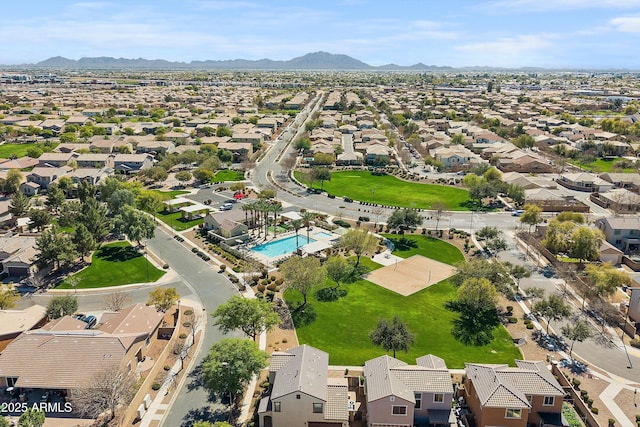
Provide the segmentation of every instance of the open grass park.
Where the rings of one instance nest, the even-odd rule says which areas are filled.
[[[617,159],[605,159],[599,158],[589,162],[577,161],[573,163],[578,166],[591,172],[598,173],[607,173],[612,172],[613,166]],[[621,171],[624,173],[635,173],[637,169],[633,168],[625,168]]]
[[[450,368],[463,368],[465,362],[500,363],[514,364],[514,359],[522,357],[506,329],[500,326],[495,329],[493,342],[483,347],[466,346],[454,339],[450,332],[451,324],[456,314],[444,308],[445,302],[454,298],[456,289],[447,279],[407,297],[362,279],[353,283],[340,285],[347,290],[347,296],[331,302],[322,302],[315,299],[314,292],[310,293],[309,303],[316,315],[315,321],[296,328],[299,341],[329,352],[331,364],[344,365],[361,365],[367,360],[381,355],[385,352],[371,343],[369,336],[380,318],[390,319],[397,314],[407,325],[416,338],[408,353],[398,352],[396,357],[409,363],[415,363],[415,358],[430,353],[443,357]],[[459,250],[446,242],[420,235],[407,236],[416,245],[393,253],[403,258],[418,254],[449,264],[454,264],[464,259]],[[287,290],[285,297],[288,303],[299,303],[302,299],[299,293]],[[365,257],[360,261],[371,269],[383,267]],[[333,282],[327,282],[327,286],[336,286]],[[392,235],[387,237],[400,238]]]
[[[431,208],[435,202],[440,202],[447,206],[447,210],[460,211],[469,210],[465,203],[469,200],[468,190],[447,186],[403,181],[391,175],[374,175],[368,171],[340,171],[332,173],[330,181],[325,181],[322,186],[327,193],[340,197],[347,197],[359,201],[374,203],[391,206],[409,207],[425,209]],[[308,174],[304,172],[296,171],[294,176],[305,185],[309,185]],[[321,188],[321,182],[313,182],[313,188]]]
[[[234,170],[229,169],[225,169],[217,172],[214,179],[215,182],[236,181],[240,181],[245,180],[244,171]]]
[[[92,256],[91,265],[71,276],[77,283],[76,289],[83,289],[120,286],[128,284],[150,282],[154,282],[164,275],[164,271],[158,269],[152,264],[146,260],[143,254],[135,249],[127,242],[116,242],[101,246]],[[56,289],[74,289],[68,280],[58,285]]]
[[[8,143],[0,145],[0,158],[22,157],[27,155],[27,151],[31,148],[37,148],[44,149],[45,145],[44,143],[39,143],[11,144]],[[52,149],[56,147],[59,143],[52,143],[49,148]]]
[[[156,213],[155,217],[163,222],[170,227],[177,231],[183,231],[203,223],[205,218],[197,218],[190,220],[182,217],[182,213],[178,211],[171,213],[167,211],[163,210]]]

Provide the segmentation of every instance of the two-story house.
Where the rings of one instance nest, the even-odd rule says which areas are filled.
[[[114,160],[114,169],[121,172],[130,173],[136,173],[142,170],[152,167],[153,163],[153,156],[149,154],[116,154]]]
[[[367,407],[367,422],[369,426],[399,426],[411,427],[415,425],[450,425],[451,421],[455,422],[455,418],[452,414],[451,409],[453,397],[453,388],[450,374],[443,359],[432,355],[426,355],[417,359],[417,365],[411,365],[386,355],[365,362],[364,371],[365,390]]]
[[[349,411],[348,383],[346,378],[328,378],[328,354],[322,351],[307,345],[303,345],[283,352],[274,352],[271,357],[271,362],[269,374],[269,383],[273,384],[269,394],[260,401],[258,410],[260,427],[348,427]]]
[[[599,218],[595,220],[595,226],[602,231],[605,237],[606,241],[627,254],[640,252],[640,218],[636,215],[630,215],[628,216],[620,216]]]
[[[501,426],[508,427],[526,427],[530,425],[541,426],[563,426],[561,413],[564,394],[562,387],[547,368],[543,362],[516,360],[516,367],[510,367],[506,365],[495,365],[466,363],[466,378],[464,385],[464,397],[472,413],[475,427]]]

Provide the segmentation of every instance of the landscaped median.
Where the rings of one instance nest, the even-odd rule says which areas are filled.
[[[356,171],[332,172],[330,181],[314,182],[313,188],[322,188],[329,194],[340,197],[346,197],[358,201],[388,206],[394,206],[424,209],[429,209],[436,203],[443,203],[448,210],[459,211],[469,210],[464,203],[469,201],[469,194],[467,190],[443,185],[409,182],[397,178],[391,175],[375,175],[369,171]],[[299,181],[308,186],[309,182],[307,173],[300,171],[295,171],[295,178]]]
[[[127,242],[115,242],[103,245],[93,253],[91,264],[77,273],[69,277],[58,285],[56,289],[85,289],[120,286],[130,284],[138,283],[155,282],[166,273],[157,268],[145,258],[144,254],[134,248]]]

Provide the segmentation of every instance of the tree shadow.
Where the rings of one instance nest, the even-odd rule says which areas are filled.
[[[202,375],[203,366],[203,362],[200,362],[192,371],[188,373],[187,377],[189,380],[187,384],[186,383],[187,393],[197,389],[204,387],[203,374]]]
[[[403,236],[399,238],[389,238],[389,239],[393,244],[395,249],[401,251],[405,251],[409,250],[413,248],[417,248],[418,246],[417,242],[411,239],[407,238]]]
[[[193,426],[196,422],[201,421],[209,421],[214,424],[217,421],[227,421],[229,417],[229,412],[224,410],[220,408],[211,410],[213,409],[209,406],[205,407],[194,409],[189,410],[183,418],[181,426],[185,427],[189,427]]]
[[[327,287],[317,290],[314,295],[317,300],[321,302],[331,302],[336,301],[340,298],[344,297],[348,294],[346,289],[331,287]]]
[[[308,303],[302,307],[302,303],[300,303],[290,307],[291,316],[294,323],[295,327],[305,326],[310,324],[316,320],[317,314],[314,307]]]
[[[137,250],[130,246],[120,247],[122,246],[102,246],[98,251],[97,256],[102,259],[106,261],[115,262],[124,262],[142,256],[142,253],[138,252]]]

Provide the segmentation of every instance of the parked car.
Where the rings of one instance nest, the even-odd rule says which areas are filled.
[[[515,217],[517,217],[521,216],[524,212],[524,210],[517,210],[513,211],[511,215]]]
[[[220,208],[221,211],[225,211],[230,210],[234,207],[233,206],[231,203],[224,203]]]
[[[90,329],[94,326],[95,326],[97,322],[97,318],[95,316],[91,315],[89,316],[87,316],[84,320],[87,324],[86,329]]]
[[[86,317],[86,315],[81,313],[78,313],[73,315],[73,318],[83,321],[85,321]]]

